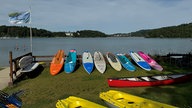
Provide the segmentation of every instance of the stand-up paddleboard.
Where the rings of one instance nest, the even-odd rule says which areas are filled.
[[[138,53],[150,66],[155,69],[159,71],[162,71],[163,70],[162,66],[161,66],[153,59],[148,55],[141,51],[138,51]]]
[[[93,70],[94,67],[93,60],[91,53],[88,51],[84,51],[82,55],[82,63],[84,68],[89,75]]]
[[[74,71],[76,66],[77,56],[76,50],[75,49],[71,49],[68,54],[65,62],[64,69],[66,73],[70,73]]]
[[[106,63],[102,53],[98,51],[97,51],[95,52],[94,53],[94,63],[96,68],[99,72],[103,74],[105,72],[106,68]]]
[[[120,71],[122,68],[121,64],[114,54],[113,54],[109,52],[107,52],[106,56],[109,63],[115,70]]]
[[[117,54],[116,53],[117,57],[121,63],[124,68],[129,71],[135,71],[136,69],[132,63],[130,61],[125,55],[126,54]]]
[[[131,51],[130,50],[129,54],[131,57],[135,62],[135,63],[143,69],[149,71],[151,70],[151,68],[148,63],[135,52]]]
[[[54,57],[53,57],[52,61],[50,65],[50,73],[51,75],[55,75],[59,73],[61,70],[64,64],[64,50],[58,50]]]
[[[19,61],[19,64],[18,64],[21,69],[20,72],[31,72],[36,69],[39,65],[39,63],[35,62],[33,62],[33,57],[31,56],[26,56],[22,57]]]

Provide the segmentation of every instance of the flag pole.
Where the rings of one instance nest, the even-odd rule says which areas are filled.
[[[30,17],[29,25],[30,27],[30,42],[31,52],[31,54],[33,50],[32,41],[32,33],[31,20],[31,0],[29,0],[29,5]]]

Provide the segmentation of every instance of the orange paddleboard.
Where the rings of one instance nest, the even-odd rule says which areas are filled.
[[[58,50],[58,51],[55,56],[54,56],[50,65],[50,73],[51,75],[55,75],[59,73],[61,70],[64,64],[64,50]]]

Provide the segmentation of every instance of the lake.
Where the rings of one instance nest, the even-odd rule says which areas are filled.
[[[59,49],[64,49],[66,55],[70,49],[75,49],[77,50],[77,54],[81,54],[86,50],[90,51],[93,55],[94,51],[101,51],[104,55],[106,52],[119,53],[127,53],[131,50],[135,51],[139,51],[140,50],[153,55],[156,54],[165,55],[169,53],[187,53],[192,52],[192,38],[183,38],[185,39],[177,38],[153,38],[133,37],[110,37],[106,38],[33,38],[33,55],[54,55],[57,51]],[[9,66],[9,52],[12,51],[13,53],[13,57],[17,57],[23,54],[30,52],[30,39],[28,38],[21,38],[17,39],[8,39],[0,40],[0,67]]]

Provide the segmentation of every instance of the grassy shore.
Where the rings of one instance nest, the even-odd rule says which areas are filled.
[[[3,70],[5,68],[0,67],[0,70]]]
[[[79,66],[76,71],[70,74],[66,74],[64,71],[55,76],[51,76],[49,72],[49,67],[42,68],[42,72],[37,76],[33,78],[29,78],[25,77],[17,83],[12,87],[9,87],[3,90],[8,93],[12,93],[20,90],[24,90],[24,94],[21,97],[23,104],[23,108],[54,108],[56,103],[58,99],[62,99],[66,98],[71,95],[80,97],[105,106],[107,105],[99,98],[99,93],[113,89],[113,90],[117,90],[150,99],[164,103],[170,104],[178,107],[185,108],[192,108],[192,102],[191,100],[192,96],[192,81],[187,82],[185,83],[166,86],[148,87],[143,87],[121,88],[109,88],[107,82],[107,78],[112,77],[119,77],[136,76],[140,76],[158,74],[170,74],[175,73],[190,72],[186,69],[182,69],[168,65],[164,65],[164,71],[160,72],[153,70],[149,72],[143,70],[138,67],[135,72],[130,72],[124,69],[122,71],[118,72],[113,69],[107,64],[107,71],[103,74],[99,73],[95,68],[91,75],[87,74],[83,68],[83,66]]]

